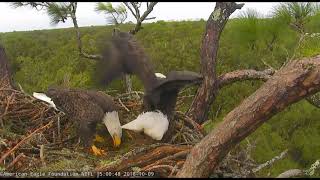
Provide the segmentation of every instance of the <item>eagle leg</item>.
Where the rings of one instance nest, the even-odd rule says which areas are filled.
[[[103,155],[105,154],[104,150],[100,149],[95,146],[93,142],[93,138],[95,133],[96,127],[96,123],[88,122],[83,122],[80,124],[79,133],[82,141],[86,149],[87,148],[91,145],[91,147],[89,151],[91,151],[94,155],[99,156]]]

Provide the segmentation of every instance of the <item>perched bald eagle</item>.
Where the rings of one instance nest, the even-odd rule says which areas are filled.
[[[127,124],[122,126],[122,128],[138,131],[143,131],[147,134],[148,128],[146,129],[151,123],[147,121],[153,121],[155,127],[152,131],[158,131],[163,135],[168,129],[169,123],[173,116],[174,109],[176,104],[176,100],[179,92],[183,87],[189,84],[196,84],[201,82],[203,78],[197,73],[189,71],[171,71],[166,76],[160,73],[155,73],[147,55],[130,33],[114,31],[111,43],[104,50],[103,55],[103,59],[97,63],[96,76],[100,84],[107,85],[113,80],[120,77],[124,74],[130,74],[137,75],[143,84],[144,86],[144,100],[143,104],[144,108],[144,112],[154,112],[152,113],[144,113],[138,116],[138,118]],[[163,124],[168,128],[155,128],[158,127],[162,127]],[[150,116],[156,116],[159,118],[153,118]]]
[[[109,133],[112,137],[113,141],[115,147],[119,146],[121,142],[122,132],[121,126],[118,115],[118,110],[121,108],[115,104],[111,97],[101,92],[86,90],[75,89],[61,88],[56,87],[52,88],[49,88],[47,92],[43,93],[33,93],[34,97],[47,102],[53,107],[57,107],[67,114],[69,119],[73,119],[79,123],[79,127],[78,132],[80,139],[85,147],[92,145],[92,149],[95,153],[100,154],[94,151],[99,151],[93,144],[93,138],[96,131],[96,127],[97,123],[102,122],[105,124]]]

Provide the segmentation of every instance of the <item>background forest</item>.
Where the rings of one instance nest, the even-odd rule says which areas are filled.
[[[0,42],[5,47],[13,68],[15,81],[28,93],[44,91],[51,85],[58,85],[88,89],[99,89],[95,85],[94,68],[96,62],[79,57],[77,47],[74,28],[67,29],[41,30],[21,32],[0,33]],[[289,59],[294,55],[296,58],[313,56],[320,53],[320,35],[314,34],[320,31],[320,15],[312,16],[305,26],[306,32],[310,33],[301,40],[299,32],[295,31],[284,19],[270,18],[259,18],[256,13],[248,11],[240,17],[229,20],[222,33],[218,55],[218,74],[239,69],[250,69],[263,70],[270,67],[278,69]],[[263,176],[275,176],[288,169],[306,169],[320,157],[320,110],[306,101],[302,100],[276,115],[264,124],[254,133],[247,138],[251,144],[255,145],[251,155],[257,163],[263,163],[280,154],[285,148],[290,151],[284,159],[274,163],[272,167],[264,169],[259,173]],[[167,22],[162,21],[144,24],[142,30],[135,35],[138,40],[143,46],[150,57],[157,72],[165,74],[171,70],[190,70],[200,72],[200,46],[206,20],[195,21]],[[224,116],[238,105],[244,99],[254,92],[263,83],[255,80],[235,83],[222,89],[219,94],[211,109],[209,119],[205,124],[205,129],[208,133]],[[95,54],[99,52],[107,38],[111,36],[114,26],[104,26],[80,27],[84,49],[91,54]],[[119,79],[107,87],[99,88],[109,94],[125,92],[124,80]],[[133,90],[142,90],[142,83],[132,76]],[[129,31],[134,25],[128,23],[118,26],[123,31]],[[195,94],[195,88],[189,88],[181,93],[188,94]],[[190,105],[192,97],[189,102],[183,105],[182,110],[186,110]],[[243,141],[241,145],[246,145],[248,141]]]

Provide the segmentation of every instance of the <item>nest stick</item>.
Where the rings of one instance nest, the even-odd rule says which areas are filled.
[[[6,168],[7,170],[11,168],[23,157],[25,157],[24,153],[20,153]]]
[[[7,152],[1,157],[0,162],[3,163],[4,159],[10,154],[14,151],[20,146],[33,136],[35,134],[40,131],[41,131],[49,127],[53,124],[53,121],[50,121],[50,122],[46,124],[46,125],[39,128],[34,131],[26,137],[23,139],[11,149]]]
[[[130,111],[122,102],[120,98],[118,100],[122,107],[124,107],[127,112],[131,112]]]

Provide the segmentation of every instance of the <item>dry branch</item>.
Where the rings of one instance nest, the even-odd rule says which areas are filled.
[[[147,8],[145,12],[141,15],[140,14],[140,9],[141,3],[131,2],[124,2],[124,5],[128,8],[131,13],[135,18],[136,20],[136,24],[134,28],[135,29],[130,30],[131,35],[132,34],[136,34],[141,28],[142,23],[144,20],[148,20],[153,19],[156,17],[147,18],[148,15],[152,12],[154,7],[158,2],[153,2],[147,3]]]
[[[290,178],[299,176],[303,176],[304,174],[304,172],[302,170],[298,169],[291,169],[289,170],[288,170],[282,173],[278,176],[276,177],[279,178]]]
[[[217,78],[219,88],[221,88],[227,85],[237,81],[250,80],[258,80],[260,79],[266,81],[276,72],[272,69],[267,69],[263,71],[250,70],[250,69],[248,70],[240,70],[229,72],[219,76],[218,79]]]
[[[210,172],[214,170],[233,147],[246,137],[255,131],[260,126],[274,115],[284,109],[288,106],[306,97],[315,93],[320,90],[320,55],[315,57],[292,61],[278,71],[264,84],[254,93],[243,101],[239,106],[229,113],[219,125],[199,143],[192,149],[182,169],[178,174],[178,177],[208,177]]]
[[[276,156],[270,160],[264,163],[253,169],[252,170],[253,173],[255,173],[268,166],[269,166],[275,162],[281,159],[282,159],[287,155],[288,151],[289,150],[287,150],[283,151],[279,156]]]

